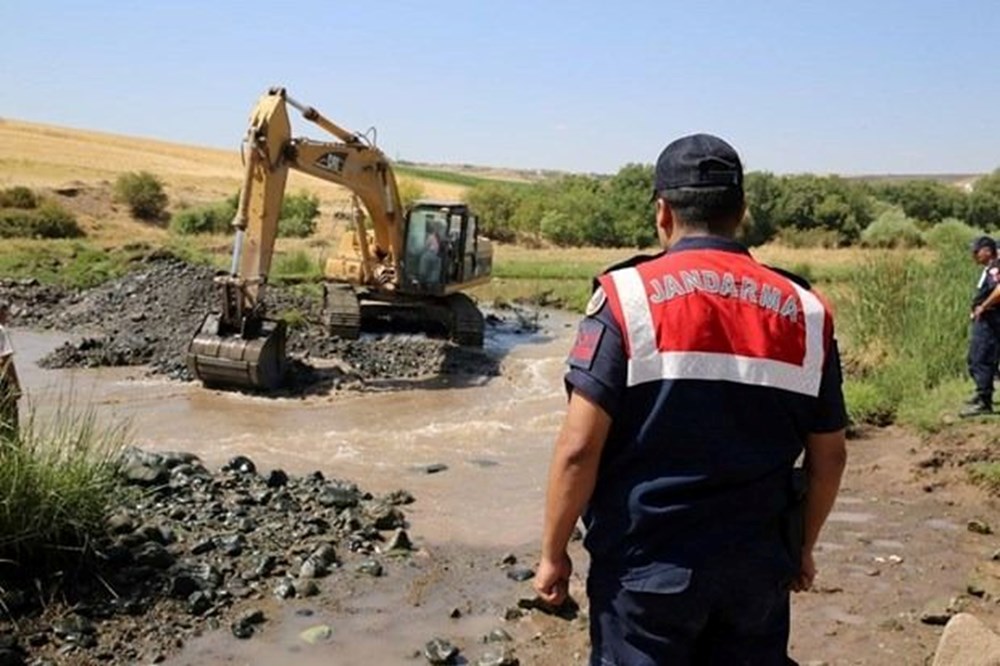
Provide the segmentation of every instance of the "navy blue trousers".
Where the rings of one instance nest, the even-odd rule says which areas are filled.
[[[976,394],[979,400],[988,407],[992,407],[993,401],[993,383],[1000,357],[1000,322],[995,322],[982,318],[972,323],[968,356],[968,368],[976,387]]]
[[[787,577],[780,580],[737,566],[728,570],[694,571],[686,588],[672,593],[634,591],[626,589],[617,581],[600,580],[592,575],[588,581],[588,595],[590,599],[591,666],[740,666],[795,666],[795,662],[787,656],[789,629],[789,594]]]

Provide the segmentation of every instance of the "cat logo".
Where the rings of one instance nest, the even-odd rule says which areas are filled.
[[[316,166],[326,170],[338,173],[342,171],[345,162],[347,158],[346,154],[334,152],[329,152],[324,154],[316,160]]]

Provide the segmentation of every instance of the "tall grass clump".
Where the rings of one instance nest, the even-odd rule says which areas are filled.
[[[854,374],[848,380],[863,381],[867,389],[853,389],[855,414],[865,414],[873,404],[875,417],[858,419],[881,424],[894,420],[900,411],[914,413],[914,404],[925,400],[932,391],[947,382],[964,376],[968,328],[968,305],[972,265],[963,246],[939,252],[931,261],[923,261],[908,253],[888,252],[872,256],[858,267],[848,278],[850,294],[840,316],[850,340],[849,367]]]
[[[967,249],[974,238],[982,234],[982,230],[977,229],[955,218],[948,218],[924,232],[924,240],[927,245],[939,251],[950,252],[958,248]]]
[[[116,180],[113,187],[114,196],[115,200],[127,204],[133,217],[147,221],[157,221],[165,219],[168,199],[161,181],[155,175],[145,171],[122,173]]]
[[[98,423],[94,411],[63,404],[51,417],[41,418],[37,412],[32,412],[16,438],[0,440],[0,558],[27,566],[43,565],[80,555],[92,537],[102,533],[108,511],[115,501],[118,493],[115,475],[118,459],[128,437],[128,429],[123,425],[103,426]]]

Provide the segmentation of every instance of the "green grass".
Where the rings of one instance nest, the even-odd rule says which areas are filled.
[[[305,250],[297,250],[286,254],[280,254],[275,257],[271,267],[270,277],[277,282],[301,282],[318,281],[323,277],[323,269],[318,258],[314,260]]]
[[[990,492],[994,494],[1000,494],[1000,462],[996,461],[975,463],[968,466],[968,472],[972,481],[984,487]]]
[[[8,243],[0,255],[0,276],[13,279],[36,279],[41,283],[76,288],[91,287],[124,274],[137,255],[136,251],[123,249],[106,250],[81,241],[52,240],[48,241],[21,241]]]
[[[53,415],[41,418],[37,412],[31,414],[23,425],[18,440],[0,440],[0,558],[32,565],[54,562],[79,553],[90,537],[100,534],[109,509],[119,496],[119,487],[115,480],[117,460],[129,437],[128,428],[122,425],[104,426],[98,423],[94,411],[63,404]]]

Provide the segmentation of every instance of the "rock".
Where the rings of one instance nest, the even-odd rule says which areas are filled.
[[[535,573],[531,568],[523,567],[514,567],[505,572],[508,578],[517,582],[523,582],[534,578]]]
[[[274,589],[274,596],[280,599],[285,600],[296,597],[296,589],[294,585],[291,581],[286,580],[279,583]]]
[[[243,611],[238,617],[238,621],[242,623],[254,625],[263,624],[266,620],[265,614],[262,610],[253,608]]]
[[[134,447],[129,447],[122,454],[118,472],[122,479],[128,484],[146,486],[153,486],[165,484],[169,478],[169,471],[159,455],[148,453]]]
[[[989,535],[993,533],[989,524],[984,521],[977,519],[973,519],[968,522],[967,527],[968,531],[974,533],[984,535]]]
[[[216,546],[226,555],[232,557],[237,557],[241,555],[246,545],[246,539],[243,534],[235,534],[220,536],[215,538]]]
[[[512,650],[504,646],[486,652],[479,658],[475,662],[476,666],[519,666],[520,662],[514,655]]]
[[[997,666],[1000,662],[1000,637],[974,616],[967,613],[958,613],[949,620],[941,636],[931,666]]]
[[[453,664],[459,652],[457,648],[445,639],[439,638],[434,638],[425,644],[423,650],[423,655],[430,664],[437,665]]]
[[[402,512],[394,506],[383,502],[374,502],[365,507],[365,512],[375,529],[384,531],[400,528],[405,526],[405,518]]]
[[[311,645],[322,643],[328,641],[332,635],[332,630],[330,626],[323,624],[308,628],[299,634],[300,639]]]
[[[320,593],[320,589],[314,580],[307,580],[298,584],[297,591],[297,596],[302,597],[311,597],[316,596]]]
[[[204,538],[192,545],[189,552],[193,555],[199,555],[204,554],[213,550],[217,547],[214,538]]]
[[[97,645],[96,628],[90,620],[78,614],[72,614],[53,623],[52,628],[54,634],[65,642],[77,645],[84,648],[89,648]]]
[[[376,560],[370,559],[362,562],[358,565],[356,570],[360,573],[375,577],[380,577],[383,573],[383,566]]]
[[[110,533],[118,535],[130,533],[136,529],[135,519],[128,510],[122,510],[114,513],[107,519],[107,526]]]
[[[461,608],[455,607],[450,611],[449,616],[452,619],[457,619],[461,618],[463,614]]]
[[[511,642],[513,639],[509,633],[502,628],[496,628],[490,632],[490,633],[483,637],[483,642],[486,643]]]
[[[357,487],[352,484],[337,484],[329,484],[322,489],[317,497],[317,501],[323,506],[329,508],[343,509],[356,506],[360,503],[360,493]]]
[[[389,493],[383,498],[385,502],[395,506],[412,504],[415,500],[414,496],[406,490],[401,489]]]
[[[251,459],[245,456],[240,455],[233,458],[222,467],[223,471],[229,471],[241,474],[251,475],[256,474],[256,466]]]
[[[265,481],[266,485],[270,488],[279,488],[285,486],[289,480],[287,473],[280,469],[272,469],[269,473]]]
[[[413,545],[407,533],[404,529],[400,528],[395,531],[389,540],[386,546],[386,550],[391,553],[406,552],[413,550]]]
[[[155,542],[146,542],[133,549],[132,553],[135,563],[141,566],[148,566],[157,569],[165,569],[173,565],[175,558],[163,545]]]
[[[212,599],[209,593],[200,590],[191,593],[187,599],[187,610],[192,615],[201,615],[207,611],[212,607]]]
[[[503,555],[500,561],[500,566],[511,566],[517,563],[517,558],[515,554],[511,553],[507,553]]]
[[[423,467],[423,471],[428,474],[434,474],[442,472],[448,470],[448,466],[443,463],[433,463]]]
[[[955,614],[952,600],[945,598],[937,598],[927,602],[920,615],[920,621],[925,624],[934,625],[945,625]]]

